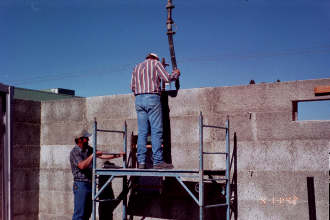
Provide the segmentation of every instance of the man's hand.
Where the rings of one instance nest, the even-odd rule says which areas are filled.
[[[177,75],[178,78],[180,75],[180,70],[179,69],[175,69],[174,71],[173,69],[173,74]]]
[[[103,152],[101,151],[96,151],[96,156],[98,157],[102,156]]]

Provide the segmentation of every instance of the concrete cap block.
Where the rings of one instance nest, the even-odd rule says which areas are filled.
[[[87,98],[87,120],[92,121],[95,117],[104,119],[102,120],[111,119],[125,119],[123,120],[129,119],[136,118],[135,105],[135,100],[133,95],[115,95],[111,96],[104,96]]]

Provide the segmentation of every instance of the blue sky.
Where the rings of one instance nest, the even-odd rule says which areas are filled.
[[[166,0],[65,0],[0,0],[0,82],[16,86],[33,89],[64,88],[75,90],[77,95],[88,97],[93,96],[130,93],[129,83],[133,66],[143,60],[146,54],[151,51],[169,60],[169,52],[166,31]],[[181,81],[181,88],[192,88],[239,85],[246,84],[252,79],[258,82],[289,81],[330,77],[330,0],[324,0],[192,0],[172,0],[176,7],[173,11],[173,18],[177,26],[177,33],[174,38],[178,66],[182,72]]]

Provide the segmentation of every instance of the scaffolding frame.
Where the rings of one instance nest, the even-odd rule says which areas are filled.
[[[127,157],[127,125],[125,121],[123,130],[110,130],[98,129],[96,119],[94,120],[93,131],[93,175],[92,179],[93,183],[92,188],[92,197],[93,203],[92,216],[92,220],[96,220],[96,202],[103,202],[97,199],[106,187],[111,183],[114,178],[122,178],[122,191],[118,197],[111,200],[122,200],[122,219],[127,220],[127,197],[129,190],[127,178],[129,176],[142,176],[165,177],[174,177],[186,191],[196,203],[199,207],[199,219],[204,220],[205,215],[204,211],[208,208],[221,207],[226,207],[226,220],[231,220],[230,211],[231,207],[230,200],[231,195],[230,188],[231,181],[230,176],[230,135],[229,118],[227,115],[225,126],[221,127],[221,126],[208,125],[204,124],[202,112],[201,111],[199,118],[199,168],[190,170],[162,169],[147,169],[127,168],[128,164]],[[96,168],[97,132],[118,133],[123,134],[123,146],[125,154],[123,161],[122,168]],[[226,145],[226,152],[208,152],[204,151],[203,137],[203,133],[204,128],[209,128],[226,131],[226,135],[225,139]],[[226,190],[225,191],[226,202],[206,205],[204,199],[204,183],[208,181],[225,181]],[[226,170],[204,170],[204,155],[211,154],[226,155]],[[198,183],[198,198],[194,195],[181,178],[194,178]],[[110,177],[105,184],[97,191],[96,184],[96,176],[105,175]],[[225,176],[221,178],[210,178],[210,175]],[[117,154],[115,153],[106,153],[109,154]],[[205,176],[209,176],[208,180]]]

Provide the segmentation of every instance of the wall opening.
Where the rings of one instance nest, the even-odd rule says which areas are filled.
[[[330,120],[330,100],[315,100],[311,101],[309,100],[307,101],[293,101],[292,103],[293,107],[292,118],[293,121],[314,120]]]

